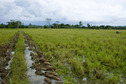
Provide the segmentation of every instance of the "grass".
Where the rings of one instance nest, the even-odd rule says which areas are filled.
[[[27,68],[24,52],[25,48],[23,35],[20,33],[19,37],[18,42],[16,45],[14,57],[11,64],[11,71],[12,73],[10,78],[9,81],[10,84],[29,84],[29,81],[26,74]]]
[[[0,46],[1,46],[9,42],[10,38],[14,36],[14,35],[17,31],[18,30],[10,29],[0,29]]]
[[[108,83],[106,84],[117,83],[125,83],[126,81],[126,34],[126,30],[118,30],[121,33],[117,34],[116,33],[117,30],[97,30],[69,29],[20,29],[22,30],[30,36],[31,36],[34,42],[36,43],[43,53],[45,57],[49,59],[53,65],[57,70],[56,71],[60,77],[61,76],[64,80],[65,84],[82,83],[83,83],[83,78],[87,78],[87,82],[92,83],[97,83],[101,84]],[[20,32],[20,36],[17,45],[16,43],[16,48],[13,61],[12,60],[11,71],[12,73],[10,78],[9,81],[10,84],[28,84],[29,82],[27,78],[26,71],[27,71],[24,52],[25,48],[24,42],[24,38]],[[9,29],[0,29],[0,46],[1,46],[6,43],[8,43],[10,38],[14,35],[17,30]]]
[[[124,84],[126,76],[126,70],[125,72],[126,66],[126,60],[125,62],[126,56],[126,31],[124,30],[118,30],[121,33],[117,34],[116,33],[117,30],[88,30],[70,29],[50,29],[52,30],[46,29],[24,29],[26,30],[21,29],[30,36],[31,36],[33,40],[43,52],[45,57],[51,60],[53,66],[57,68],[57,72],[58,72],[60,76],[62,76],[65,81],[66,84],[69,83],[74,83],[70,81],[72,81],[76,82],[78,80],[77,82],[84,82],[82,81],[83,77],[86,77],[88,82],[91,83],[99,82],[106,83],[110,83],[109,81],[113,80],[112,83],[120,83],[120,82],[122,78]],[[66,62],[68,64],[71,69],[70,71],[68,68],[68,66],[65,66]],[[72,72],[72,74],[70,74],[71,70]],[[107,75],[105,74],[110,73]],[[73,79],[75,79],[76,76],[76,80]],[[110,75],[113,74],[112,76]],[[69,73],[69,77],[68,76]],[[121,74],[121,78],[120,77]]]

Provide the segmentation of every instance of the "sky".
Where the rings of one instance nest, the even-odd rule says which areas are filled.
[[[19,20],[23,22],[24,24],[28,24],[30,23],[38,25],[42,25],[47,23],[46,18],[50,18],[52,19],[51,23],[55,23],[53,22],[58,21],[61,23],[78,24],[80,20],[81,22],[82,20],[83,25],[89,24],[94,25],[105,25],[122,26],[126,26],[126,0],[0,0],[0,23],[5,23],[11,20]]]

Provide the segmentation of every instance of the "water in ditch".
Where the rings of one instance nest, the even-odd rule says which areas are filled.
[[[8,65],[4,68],[7,70],[9,70],[11,65],[12,59],[13,61],[13,56],[15,52],[16,51],[11,51],[11,59],[8,61]],[[0,84],[2,84],[2,78],[0,76]],[[8,74],[10,73],[9,71]],[[7,52],[9,52],[8,50]]]
[[[27,75],[29,79],[30,83],[31,84],[42,84],[44,82],[44,78],[46,77],[37,75],[35,73],[36,70],[31,68],[32,64],[33,63],[35,62],[31,60],[31,58],[30,53],[34,51],[29,50],[29,48],[30,47],[26,46],[25,53],[27,63],[27,67],[28,71],[27,69]],[[27,45],[26,43],[25,45]]]
[[[15,52],[16,51],[12,51],[11,53],[12,55],[10,61],[8,62],[8,66],[5,67],[5,69],[10,69],[11,63],[14,57],[13,56]]]
[[[33,52],[31,53],[35,53],[35,52],[31,50],[30,51],[28,46],[29,45],[25,44],[26,48],[25,49],[25,53],[27,65],[27,75],[30,82],[30,84],[44,84],[42,83],[47,84],[44,80],[45,78],[44,74],[43,76],[37,75],[35,73],[36,70],[31,68],[33,62],[34,63],[33,59],[32,61],[31,58],[30,53]],[[56,84],[56,80],[51,79],[51,83],[54,84]],[[47,72],[43,70],[42,70],[43,73]]]
[[[2,80],[0,76],[0,84],[1,84]]]

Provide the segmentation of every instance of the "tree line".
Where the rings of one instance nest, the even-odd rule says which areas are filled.
[[[107,25],[93,26],[89,24],[86,25],[88,26],[83,26],[82,22],[80,20],[78,24],[74,25],[69,24],[59,23],[59,21],[54,22],[56,23],[50,24],[51,19],[47,18],[47,20],[46,20],[48,25],[42,25],[44,26],[40,25],[34,25],[30,23],[29,25],[25,25],[20,21],[11,20],[8,22],[7,23],[7,24],[0,23],[2,24],[0,24],[0,28],[61,28],[67,29],[70,28],[68,29],[72,28],[70,29],[74,28],[87,29],[126,29],[126,26],[113,26]]]

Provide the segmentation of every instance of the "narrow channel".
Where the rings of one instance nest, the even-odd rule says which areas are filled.
[[[55,68],[50,64],[48,59],[45,59],[42,53],[37,47],[32,40],[28,35],[24,34],[25,50],[25,54],[27,66],[27,76],[29,80],[30,84],[64,84],[64,83],[63,79],[62,79],[58,77],[56,71],[55,73],[56,68]]]
[[[44,78],[46,77],[37,75],[35,73],[36,70],[31,68],[32,64],[33,63],[35,62],[31,60],[30,52],[31,54],[31,52],[34,53],[32,50],[29,50],[28,44],[25,43],[26,48],[25,51],[26,60],[27,64],[27,70],[28,68],[27,73],[27,75],[30,82],[30,84],[40,84],[44,83]]]
[[[32,69],[31,66],[32,68],[32,63],[34,63],[34,62],[31,58],[30,54],[32,53],[36,54],[37,53],[33,50],[30,50],[30,48],[26,42],[25,44],[26,48],[25,49],[25,54],[27,66],[27,75],[30,82],[30,84],[49,84],[45,82],[45,78],[46,78],[43,74],[42,76],[40,75],[35,74],[36,70],[37,69]],[[63,84],[63,82],[52,79],[51,80],[51,84]],[[47,72],[49,71],[47,70],[48,71],[41,70],[44,74]]]
[[[9,59],[8,64],[5,68],[7,71],[8,69],[8,72],[6,76],[7,77],[10,73],[9,69],[10,70],[11,63],[14,57],[13,54],[14,56],[15,51],[11,51],[7,50],[8,53],[10,53],[10,61]],[[4,83],[3,82],[2,78],[0,76],[0,84]]]
[[[5,69],[10,69],[10,66],[12,61],[14,57],[13,54],[14,56],[15,51],[11,51],[12,56],[11,57],[10,61],[8,62],[8,66],[5,67]]]

